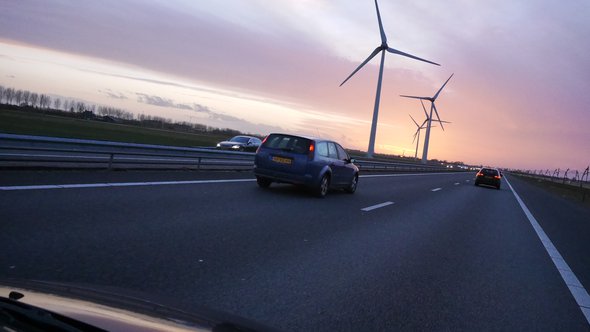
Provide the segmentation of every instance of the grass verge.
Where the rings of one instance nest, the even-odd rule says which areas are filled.
[[[573,186],[568,184],[564,184],[559,182],[554,182],[526,176],[524,176],[517,174],[511,174],[522,180],[537,187],[544,189],[571,201],[575,202],[590,208],[590,189],[586,188],[581,188],[578,186]]]
[[[192,147],[197,146],[214,146],[217,142],[227,139],[228,137],[218,135],[196,134],[154,129],[120,124],[64,117],[37,113],[0,109],[0,132],[14,134],[33,135],[68,138],[88,139],[134,143]]]

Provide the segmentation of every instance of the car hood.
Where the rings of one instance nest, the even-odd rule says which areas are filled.
[[[202,308],[190,313],[136,297],[95,289],[77,285],[38,281],[0,280],[0,297],[8,302],[16,301],[20,304],[30,305],[110,331],[277,331],[275,329],[229,314]],[[17,292],[25,296],[20,299],[16,300],[8,300],[10,292]]]

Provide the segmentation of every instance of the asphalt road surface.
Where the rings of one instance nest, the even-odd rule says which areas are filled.
[[[526,214],[505,178],[500,189],[473,186],[473,173],[378,176],[362,176],[357,193],[332,192],[322,200],[295,186],[274,184],[267,190],[258,188],[250,173],[212,173],[166,172],[157,173],[5,172],[0,175],[0,277],[58,281],[119,288],[173,299],[177,307],[186,310],[202,306],[235,314],[287,331],[493,330],[536,330],[589,331],[590,304],[586,290],[590,288],[590,210],[562,199],[511,176],[506,177],[530,213]]]

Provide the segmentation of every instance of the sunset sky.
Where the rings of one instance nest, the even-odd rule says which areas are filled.
[[[147,114],[261,134],[280,131],[333,138],[351,149],[367,150],[379,64],[379,55],[340,88],[340,83],[381,43],[373,0],[228,0],[224,1],[158,0],[49,1],[45,0],[0,1],[0,85],[86,101],[94,104],[119,107],[138,114]],[[428,158],[504,167],[532,169],[584,169],[590,162],[590,4],[587,0],[555,1],[474,1],[458,0],[440,1],[380,0],[379,5],[389,46],[441,64],[436,66],[387,53],[375,152],[414,156],[412,136],[416,128],[408,114],[421,121],[425,119],[419,101],[401,98],[400,94],[432,96],[451,74],[455,74],[436,103],[443,120],[453,122],[444,128],[433,128]]]

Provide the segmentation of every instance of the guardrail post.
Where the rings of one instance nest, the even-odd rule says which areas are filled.
[[[198,157],[197,160],[197,170],[200,170],[201,166],[201,157]]]
[[[112,169],[112,165],[114,160],[114,153],[111,153],[110,155],[108,167],[108,170],[111,170]]]
[[[590,166],[588,166],[580,178],[580,188],[582,191],[582,201],[585,201],[586,193],[586,188],[584,188],[584,178],[585,176],[587,182],[590,175]]]

